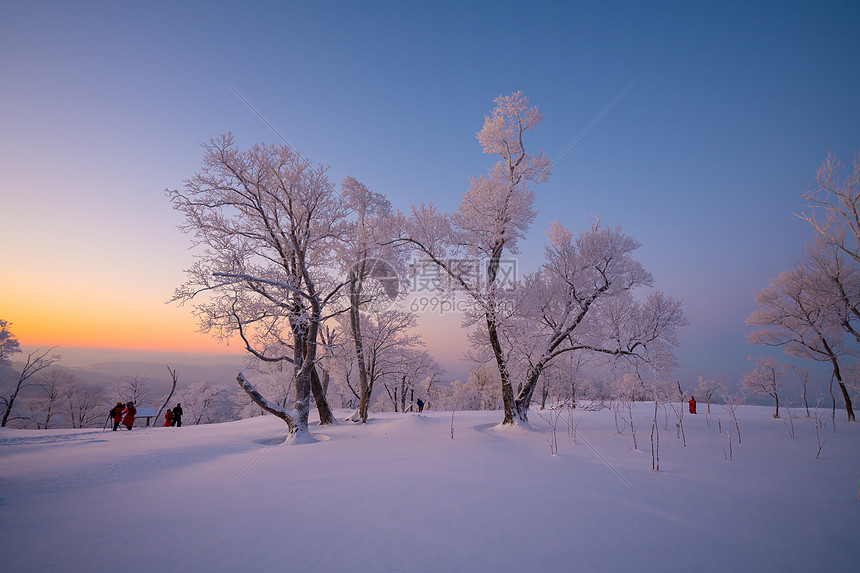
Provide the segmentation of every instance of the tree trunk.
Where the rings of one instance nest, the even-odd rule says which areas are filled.
[[[513,424],[515,419],[516,405],[513,394],[513,390],[510,381],[505,359],[499,339],[494,315],[486,312],[486,318],[489,337],[500,375],[503,401],[504,413],[503,425],[509,424]]]
[[[241,372],[237,377],[237,381],[240,386],[259,407],[283,420],[287,423],[291,434],[295,433],[296,427],[296,423],[292,416],[288,413],[286,409],[270,402],[264,398],[244,376]]]
[[[308,430],[308,421],[310,408],[311,386],[311,369],[303,368],[296,377],[296,406],[298,413],[296,420],[296,427],[293,433],[297,436],[302,437],[309,435]]]
[[[821,341],[824,343],[824,347],[830,357],[831,362],[833,369],[833,376],[837,381],[841,390],[849,422],[855,421],[855,416],[850,396],[845,386],[841,376],[841,371],[835,353],[830,348],[826,341]],[[835,407],[835,399],[834,401],[834,409]]]
[[[520,423],[528,424],[528,413],[532,397],[538,381],[543,370],[543,364],[539,363],[529,369],[525,383],[520,389],[515,401],[516,415]]]
[[[401,381],[400,404],[400,413],[404,413],[406,409],[406,394],[407,396],[406,387],[406,376],[402,376]]]
[[[322,426],[334,424],[334,417],[326,396],[323,386],[321,382],[316,367],[311,369],[311,389],[319,414],[320,425]]]
[[[166,367],[171,375],[173,381],[171,390],[161,407],[158,411],[156,415],[154,425],[158,426],[160,418],[162,412],[169,402],[173,395],[177,386],[178,378],[176,371],[171,369],[169,365]]]
[[[300,327],[294,329],[295,347],[294,353],[295,357],[294,370],[296,394],[295,407],[296,407],[295,428],[290,432],[300,440],[304,440],[309,436],[308,425],[311,391],[311,372],[315,369],[310,360],[303,356],[303,350],[306,340],[305,331]],[[297,337],[297,332],[301,333]]]
[[[492,250],[492,255],[487,266],[487,276],[489,295],[486,300],[485,315],[489,339],[496,361],[500,376],[504,413],[503,425],[515,423],[516,404],[505,357],[501,345],[498,333],[498,323],[496,314],[494,289],[496,285],[501,256],[505,245],[504,239],[496,242]]]
[[[364,358],[363,345],[360,323],[360,314],[359,307],[361,288],[361,278],[352,273],[353,282],[350,283],[350,304],[349,315],[351,332],[354,344],[359,377],[359,395],[358,422],[363,423],[367,423],[369,404],[370,406],[370,386],[368,382],[366,363]]]
[[[6,427],[7,423],[9,417],[15,401],[18,392],[18,388],[11,394],[11,395],[8,401],[6,410],[0,423],[0,427]]]
[[[301,316],[298,312],[291,320],[291,327],[294,339],[293,349],[294,353],[294,373],[296,392],[296,398],[295,405],[296,409],[295,426],[291,433],[300,441],[305,441],[309,438],[308,426],[311,392],[311,373],[315,368],[316,332],[313,317],[317,309],[313,308],[310,317]]]
[[[842,394],[843,399],[845,403],[848,420],[850,422],[856,421],[852,403],[851,399],[846,387],[842,381],[843,380],[837,380]]]

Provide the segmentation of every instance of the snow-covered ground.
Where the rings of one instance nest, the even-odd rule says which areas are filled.
[[[535,410],[531,414],[533,429],[497,428],[500,412],[456,412],[451,439],[451,411],[416,414],[376,414],[366,427],[345,423],[311,430],[320,441],[309,445],[283,445],[284,423],[270,416],[223,424],[115,432],[96,430],[0,430],[0,552],[3,571],[376,571],[380,572],[523,571],[856,571],[860,565],[860,425],[838,421],[835,435],[827,418],[820,460],[813,419],[796,418],[794,440],[785,421],[772,419],[772,408],[748,406],[738,408],[742,444],[735,443],[728,462],[727,414],[723,406],[713,407],[709,425],[705,414],[683,416],[687,447],[676,436],[674,421],[660,414],[660,473],[650,471],[650,406],[636,404],[638,451],[633,451],[630,431],[618,436],[612,411],[577,411],[578,437],[573,444],[563,415],[558,422],[559,455],[551,457],[547,424]]]

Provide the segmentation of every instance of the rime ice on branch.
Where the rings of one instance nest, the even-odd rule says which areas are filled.
[[[346,209],[327,177],[327,168],[313,163],[288,146],[256,145],[246,151],[237,150],[229,133],[204,144],[203,168],[180,189],[166,191],[175,208],[186,216],[182,229],[194,237],[194,244],[202,249],[197,261],[187,272],[187,281],[176,290],[173,301],[192,301],[201,329],[224,339],[238,333],[248,352],[263,362],[292,362],[296,393],[295,411],[283,415],[297,441],[305,440],[312,389],[323,422],[332,418],[324,393],[313,387],[320,384],[316,369],[320,325],[346,283],[332,273],[333,254],[332,243],[341,239]],[[248,384],[239,384],[253,396]]]
[[[477,135],[483,151],[501,157],[486,175],[472,180],[455,214],[440,214],[431,204],[413,207],[407,235],[403,238],[450,277],[452,285],[474,299],[476,311],[466,314],[466,325],[478,327],[473,332],[473,346],[490,354],[499,372],[505,424],[525,423],[537,380],[554,358],[570,352],[594,352],[654,362],[657,356],[667,357],[667,348],[677,344],[677,328],[686,322],[680,303],[660,293],[651,293],[643,303],[635,301],[629,292],[636,287],[650,285],[650,275],[629,255],[639,244],[619,231],[594,228],[574,241],[572,233],[559,224],[550,230],[551,245],[547,249],[547,259],[540,271],[517,286],[516,295],[503,282],[501,265],[506,255],[517,253],[517,241],[525,236],[533,220],[534,185],[548,180],[550,163],[543,153],[527,154],[523,138],[526,131],[536,128],[542,117],[537,107],[530,107],[521,92],[495,99],[496,106]],[[463,259],[483,262],[482,272],[472,276],[463,273],[449,262]],[[514,393],[511,362],[529,364]]]

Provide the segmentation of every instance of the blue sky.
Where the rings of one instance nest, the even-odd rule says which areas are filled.
[[[531,270],[541,261],[545,228],[556,219],[578,233],[598,215],[605,225],[619,225],[643,244],[638,256],[655,277],[656,287],[684,300],[691,324],[682,332],[681,381],[693,386],[697,375],[737,378],[762,351],[743,342],[754,294],[799,255],[810,230],[792,214],[801,210],[799,194],[813,184],[814,172],[831,150],[848,163],[860,149],[860,116],[856,105],[860,83],[860,4],[855,2],[507,3],[198,2],[122,4],[107,2],[5,2],[0,20],[0,165],[3,169],[1,224],[8,242],[0,257],[0,316],[15,322],[23,344],[70,344],[68,329],[91,335],[82,346],[113,340],[118,347],[161,327],[204,347],[206,337],[194,333],[188,310],[165,304],[192,258],[163,190],[176,187],[200,167],[200,142],[230,130],[243,147],[259,141],[279,143],[278,136],[229,88],[228,81],[288,142],[315,160],[329,165],[333,181],[352,175],[403,209],[424,199],[452,211],[471,178],[492,164],[474,138],[496,96],[522,90],[544,113],[544,120],[526,143],[554,158],[628,85],[630,91],[554,166],[551,181],[536,188],[538,217],[520,256],[521,268]],[[458,322],[454,319],[428,341],[455,371]],[[45,329],[58,324],[56,337]]]

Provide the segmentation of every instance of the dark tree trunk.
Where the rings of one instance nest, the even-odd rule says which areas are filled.
[[[855,421],[855,416],[851,399],[846,387],[840,379],[838,382],[842,395],[845,405],[848,418],[848,421],[852,422]]]
[[[543,369],[543,364],[539,364],[531,367],[527,375],[525,384],[523,384],[518,393],[515,402],[516,413],[518,420],[522,423],[528,423],[528,413],[531,401],[539,379]]]
[[[327,400],[323,386],[321,382],[316,368],[314,367],[311,372],[311,390],[319,413],[320,425],[322,426],[334,424],[334,416]]]
[[[362,277],[352,273],[350,278],[353,279],[349,286],[350,294],[350,304],[349,315],[351,332],[355,349],[359,378],[359,406],[358,411],[360,423],[367,423],[371,394],[371,386],[368,381],[367,369],[364,355],[363,340],[361,332],[360,313],[359,309]]]
[[[504,355],[502,351],[494,316],[487,313],[486,318],[490,342],[495,357],[501,380],[502,393],[504,412],[503,424],[513,424],[516,411],[516,405]]]
[[[8,400],[7,406],[1,422],[0,423],[0,427],[6,427],[7,423],[15,401],[18,391],[18,387],[14,392],[13,392]]]
[[[504,411],[503,425],[514,423],[517,408],[507,366],[506,358],[502,349],[498,332],[498,323],[495,305],[495,297],[491,294],[486,301],[485,316],[490,344],[495,357],[500,377]],[[504,238],[493,246],[491,257],[487,267],[487,277],[488,285],[491,289],[496,285],[501,256],[505,245]]]
[[[406,412],[406,407],[407,381],[407,377],[404,375],[401,380],[400,408],[401,413]]]
[[[833,369],[833,375],[837,381],[843,397],[849,423],[855,421],[855,416],[850,396],[845,386],[841,376],[841,371],[835,354],[825,340],[822,340],[824,347],[830,358]]]

